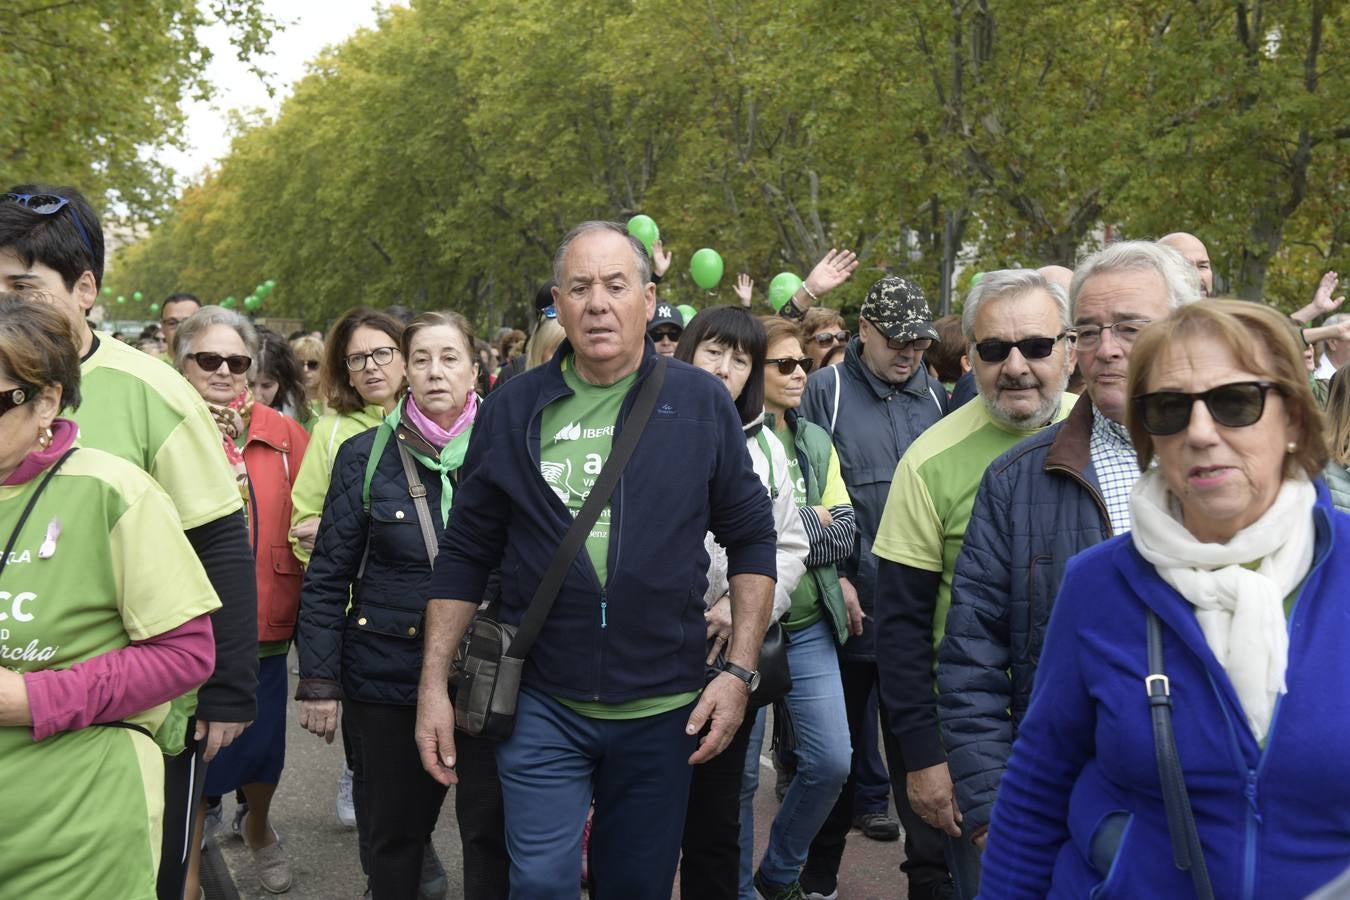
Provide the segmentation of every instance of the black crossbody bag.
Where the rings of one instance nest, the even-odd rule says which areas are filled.
[[[535,592],[519,626],[508,625],[480,612],[471,624],[457,652],[450,680],[456,691],[455,727],[468,734],[498,741],[508,739],[513,729],[523,664],[550,611],[568,571],[613,492],[654,409],[664,381],[666,361],[662,356],[644,383],[620,434],[588,497],[563,538]]]

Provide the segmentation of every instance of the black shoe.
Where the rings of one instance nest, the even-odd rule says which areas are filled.
[[[940,881],[924,883],[910,883],[908,893],[908,900],[952,900],[955,896],[954,884],[949,877]]]
[[[854,818],[853,825],[861,831],[865,837],[873,840],[886,842],[895,841],[899,838],[900,828],[898,820],[884,813],[866,813]]]
[[[831,875],[803,870],[799,883],[804,894],[805,900],[836,900],[839,896],[837,879]]]

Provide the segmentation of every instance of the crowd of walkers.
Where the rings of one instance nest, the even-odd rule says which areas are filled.
[[[855,333],[822,299],[852,279],[857,256],[831,250],[776,315],[754,316],[749,278],[736,283],[741,303],[684,314],[660,294],[672,256],[609,222],[584,222],[561,239],[530,329],[503,329],[489,344],[455,311],[351,308],[324,333],[278,334],[185,292],[164,299],[159,330],[125,343],[87,324],[103,275],[103,232],[93,207],[74,189],[25,184],[0,195],[0,784],[0,897],[196,900],[202,844],[227,827],[245,845],[262,888],[286,893],[298,844],[272,804],[285,767],[288,717],[345,752],[334,778],[338,818],[354,829],[364,881],[347,893],[389,900],[445,896],[449,880],[430,840],[452,785],[465,898],[669,898],[676,882],[689,900],[834,900],[850,828],[902,842],[908,897],[1336,897],[1350,893],[1350,787],[1336,756],[1350,740],[1350,606],[1350,329],[1332,271],[1292,318],[1264,304],[1217,298],[1206,247],[1191,234],[1109,244],[1076,264],[982,272],[956,315],[935,321],[917,284],[889,274],[863,289]],[[755,846],[754,803],[765,753],[775,761],[779,802],[764,846]]]

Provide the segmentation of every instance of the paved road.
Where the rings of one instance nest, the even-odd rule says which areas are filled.
[[[355,832],[338,825],[334,809],[335,786],[343,759],[340,740],[329,746],[301,729],[295,721],[296,704],[291,704],[287,765],[274,804],[274,824],[288,851],[293,869],[293,886],[285,896],[289,900],[360,900],[365,885],[359,864]],[[840,900],[894,900],[905,896],[905,878],[897,869],[901,856],[900,843],[875,843],[854,832],[849,841],[840,878]],[[229,833],[234,804],[233,798],[226,798],[222,831],[213,839],[228,865],[240,897],[246,900],[265,900],[274,896],[263,890],[252,872],[250,856],[240,840]],[[458,864],[458,834],[453,812],[453,796],[448,796],[433,840],[447,871],[450,899],[462,897],[462,879]],[[765,772],[756,801],[757,851],[762,853],[769,823],[775,811],[772,770]]]

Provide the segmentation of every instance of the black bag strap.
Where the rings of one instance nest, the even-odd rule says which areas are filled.
[[[1151,609],[1147,613],[1147,637],[1149,672],[1145,680],[1146,690],[1150,705],[1157,763],[1163,800],[1173,851],[1174,863],[1178,869],[1190,871],[1198,900],[1213,900],[1214,895],[1183,776],[1172,724],[1172,706],[1169,681],[1164,666],[1161,623],[1156,614]]]
[[[506,654],[517,659],[525,659],[549,613],[567,572],[613,492],[654,408],[664,381],[666,358],[659,355],[654,368],[647,377],[600,473],[595,484],[562,540],[536,590]]]
[[[401,441],[398,445],[398,451],[408,485],[409,495],[413,500],[429,562],[433,567],[438,551],[438,542],[430,516],[429,506],[426,499],[426,489],[421,480],[417,465],[404,444]]]
[[[41,495],[63,463],[73,454],[76,448],[71,447],[48,469],[38,487],[30,497],[15,526],[0,557],[0,575],[2,575],[20,534]]]

